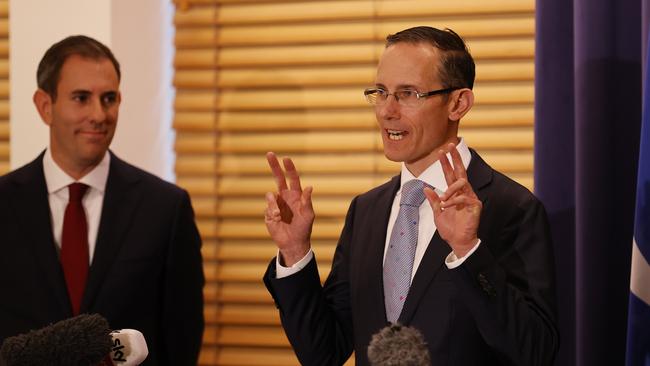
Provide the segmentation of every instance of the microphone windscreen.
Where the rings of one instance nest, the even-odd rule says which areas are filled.
[[[98,314],[83,314],[75,317],[60,321],[38,330],[33,330],[27,333],[5,339],[0,350],[0,358],[4,359],[6,366],[36,366],[49,365],[54,366],[81,365],[96,366],[111,351],[112,345],[109,326],[107,320]]]
[[[138,365],[144,361],[148,354],[148,348],[143,334],[139,331],[131,329],[122,329],[111,332],[111,335],[113,343],[109,357],[115,366],[127,366]]]
[[[372,366],[431,366],[430,357],[427,346],[421,333],[416,329],[412,327],[407,327],[397,324],[391,324],[373,335],[372,339],[368,348],[368,358]]]

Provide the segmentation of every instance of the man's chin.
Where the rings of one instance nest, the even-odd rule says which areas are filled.
[[[394,162],[398,162],[399,163],[404,162],[405,158],[403,155],[404,154],[395,153],[397,152],[387,151],[385,148],[384,150],[384,154],[387,159]]]
[[[107,151],[107,148],[100,148],[96,149],[92,149],[91,151],[87,151],[81,156],[81,160],[85,162],[86,164],[91,165],[95,165],[99,164],[104,157]]]

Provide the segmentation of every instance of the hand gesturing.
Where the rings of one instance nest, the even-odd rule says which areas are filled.
[[[284,266],[290,266],[305,256],[310,248],[310,237],[315,216],[311,199],[312,187],[301,188],[300,177],[291,159],[283,158],[284,172],[274,153],[269,152],[266,156],[277,185],[278,193],[266,192],[267,207],[265,211],[265,221],[267,229],[280,251]],[[288,187],[285,175],[285,171],[289,181]]]
[[[448,187],[444,194],[439,196],[431,189],[425,188],[424,192],[432,207],[436,226],[439,234],[451,247],[453,251],[458,258],[462,257],[475,246],[478,240],[477,234],[482,207],[482,203],[476,195],[468,181],[466,172],[459,153],[453,143],[446,145],[452,158],[453,168],[449,162],[444,150],[439,151],[439,159]]]

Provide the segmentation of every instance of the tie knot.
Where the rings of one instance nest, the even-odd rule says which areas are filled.
[[[82,183],[73,183],[68,186],[69,190],[69,202],[81,202],[82,199],[84,195],[88,188],[88,186]]]
[[[421,205],[425,198],[423,190],[425,186],[430,186],[422,181],[417,179],[415,179],[407,182],[403,185],[401,195],[400,205],[406,205],[418,207]]]

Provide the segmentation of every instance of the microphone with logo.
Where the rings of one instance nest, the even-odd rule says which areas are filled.
[[[111,332],[107,320],[98,314],[83,314],[72,318],[66,319],[37,330],[5,339],[0,350],[0,366],[40,366],[44,365],[59,366],[77,365],[82,366],[126,366],[139,365],[145,359],[148,354],[146,343],[141,332],[135,330],[127,329]]]
[[[372,366],[431,366],[431,361],[427,346],[421,333],[416,329],[412,327],[408,327],[398,324],[392,324],[382,329],[378,333],[374,334],[368,348],[368,358]]]

